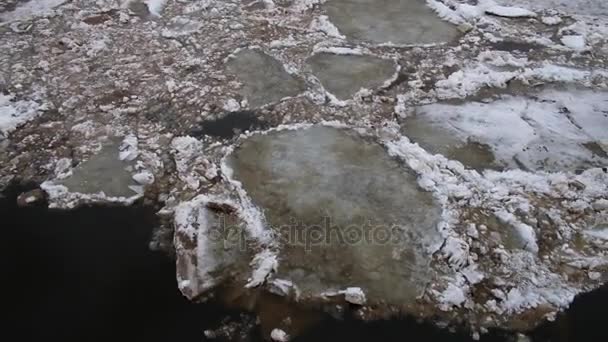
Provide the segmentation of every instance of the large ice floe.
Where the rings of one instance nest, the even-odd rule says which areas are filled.
[[[368,320],[402,314],[444,325],[464,325],[477,333],[496,328],[524,331],[555,317],[576,295],[596,289],[608,280],[608,23],[604,1],[434,0],[372,0],[36,1],[8,1],[0,5],[0,178],[0,188],[19,181],[38,182],[46,192],[50,206],[67,210],[89,203],[146,204],[158,209],[160,236],[172,236],[170,244],[152,243],[175,252],[179,290],[192,301],[219,300],[259,314],[267,338],[284,339],[297,336],[297,315],[312,308],[340,317],[352,310],[355,317]],[[289,319],[268,313],[281,305]]]
[[[263,209],[267,223],[280,242],[279,263],[275,277],[290,281],[297,290],[300,297],[320,297],[353,286],[364,288],[368,301],[408,305],[421,295],[433,272],[429,267],[432,251],[441,242],[437,226],[440,213],[430,194],[420,189],[411,170],[390,157],[380,145],[358,137],[356,133],[320,126],[302,130],[284,131],[251,137],[238,147],[227,163],[234,170],[233,177],[242,184],[255,205]]]
[[[328,0],[323,6],[326,11],[331,22],[335,24],[339,32],[352,39],[381,43],[394,44],[400,45],[441,43],[450,41],[458,37],[458,31],[455,26],[439,19],[423,1],[415,0],[384,0],[380,2],[364,0]]]
[[[547,90],[531,97],[506,96],[491,103],[471,102],[458,105],[434,104],[420,107],[415,116],[409,117],[404,121],[403,127],[407,135],[433,153],[441,153],[449,158],[458,160],[467,166],[478,169],[489,168],[522,168],[526,170],[569,171],[583,170],[592,167],[600,167],[608,164],[608,131],[604,129],[608,124],[608,117],[605,112],[608,107],[608,93],[573,90]]]

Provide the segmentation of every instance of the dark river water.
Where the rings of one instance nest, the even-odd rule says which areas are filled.
[[[148,244],[155,223],[152,209],[140,206],[128,208],[108,207],[88,207],[68,212],[49,210],[45,208],[17,208],[15,198],[23,188],[12,187],[0,199],[0,213],[2,220],[1,254],[4,265],[2,300],[4,335],[16,341],[205,341],[203,330],[218,327],[223,319],[240,315],[212,303],[194,304],[182,297],[176,287],[174,261],[164,253],[149,251]],[[362,323],[353,319],[335,320],[323,317],[320,324],[296,340],[305,341],[472,341],[467,333],[453,334],[428,324],[420,324],[412,320],[398,319],[373,323]],[[570,310],[555,323],[547,324],[532,332],[535,341],[608,341],[608,287],[578,298]],[[482,341],[514,341],[513,337],[496,332],[482,337]],[[245,339],[251,341],[262,340],[254,328]]]

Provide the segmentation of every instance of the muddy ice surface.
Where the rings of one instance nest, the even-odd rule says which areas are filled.
[[[119,160],[119,143],[113,142],[109,142],[95,155],[72,170],[72,175],[59,183],[68,188],[70,192],[75,192],[85,194],[96,194],[102,191],[106,196],[115,197],[130,197],[136,194],[130,187],[137,185],[128,169],[133,167],[129,162]]]
[[[282,240],[279,269],[275,277],[291,281],[298,287],[303,297],[311,297],[351,287],[361,287],[370,302],[382,301],[406,305],[410,303],[420,294],[431,275],[429,247],[437,243],[439,238],[436,226],[440,213],[430,194],[419,189],[415,178],[405,166],[390,158],[380,145],[343,130],[320,126],[303,130],[275,132],[249,138],[231,155],[230,162],[234,174],[257,205],[263,209],[269,224]]]
[[[420,107],[415,115],[405,119],[402,124],[405,134],[430,152],[443,154],[448,158],[461,161],[465,166],[475,169],[521,168],[525,170],[562,171],[572,171],[608,165],[607,151],[608,147],[608,133],[603,129],[608,123],[608,94],[603,92],[547,90],[534,97],[514,96],[506,96],[492,103],[471,102],[460,105],[435,104]]]
[[[277,60],[259,50],[251,49],[246,49],[239,52],[234,56],[230,58],[227,64],[227,71],[238,79],[242,84],[240,91],[241,95],[248,101],[249,107],[253,108],[262,106],[271,103],[277,102],[286,97],[292,97],[303,91],[304,87],[302,82],[287,72],[282,64]]]
[[[345,100],[350,98],[362,88],[371,89],[381,86],[392,77],[396,70],[394,62],[387,60],[371,56],[359,55],[340,55],[328,53],[318,53],[307,60],[314,74],[321,82],[325,89],[341,100]]]
[[[440,19],[426,4],[424,0],[329,0],[323,5],[332,23],[336,25],[340,32],[349,38],[377,43],[410,44],[422,44],[448,42],[455,38],[458,34],[455,26]]]

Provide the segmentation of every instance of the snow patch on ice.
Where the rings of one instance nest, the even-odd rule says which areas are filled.
[[[447,289],[442,292],[439,299],[443,306],[444,311],[449,310],[449,307],[452,306],[459,307],[463,305],[467,298],[465,294],[466,292],[460,287],[450,283],[447,288]]]
[[[506,88],[508,81],[517,80],[524,82],[538,81],[542,82],[589,83],[595,76],[607,78],[608,74],[605,70],[580,70],[547,63],[536,66],[528,66],[525,60],[509,58],[505,60],[507,53],[491,52],[485,52],[479,55],[480,61],[472,65],[468,65],[462,69],[450,74],[447,79],[436,81],[436,92],[439,99],[462,98],[475,94],[484,87]],[[513,66],[515,70],[498,70],[494,67],[505,65]]]
[[[291,5],[291,8],[296,11],[301,12],[311,9],[316,5],[324,4],[326,0],[298,0],[293,2],[293,5]]]
[[[50,15],[54,12],[55,8],[61,5],[68,0],[31,0],[26,2],[20,3],[13,11],[2,13],[0,13],[0,21],[4,21],[8,22],[22,20],[27,20],[33,18],[33,17]]]
[[[132,161],[136,159],[139,155],[138,142],[138,138],[134,135],[131,134],[126,136],[123,140],[119,148],[119,159],[123,161]]]
[[[138,184],[143,185],[149,185],[153,183],[155,179],[153,174],[151,172],[147,170],[143,170],[143,171],[137,173],[132,176],[133,180],[135,180]]]
[[[365,294],[361,288],[357,287],[349,287],[344,290],[340,291],[339,292],[339,293],[344,295],[346,301],[352,304],[360,305],[364,305],[365,304],[367,300]]]
[[[608,240],[608,228],[604,228],[606,229],[589,230],[584,232],[586,235],[604,240]]]
[[[512,214],[504,210],[499,210],[494,213],[501,221],[510,225],[515,228],[520,237],[523,241],[523,248],[533,253],[538,253],[539,249],[537,242],[536,234],[533,228],[528,225],[523,223]]]
[[[491,14],[499,16],[512,18],[523,17],[535,17],[536,13],[523,8],[517,7],[510,7],[504,6],[495,5],[486,7],[484,12]]]
[[[586,46],[585,39],[583,36],[579,35],[566,35],[562,37],[561,36],[561,40],[562,44],[569,48],[573,50],[580,51],[584,50]]]
[[[153,15],[159,17],[160,17],[165,6],[167,0],[146,0],[145,2],[148,7],[149,12]]]
[[[10,133],[23,124],[37,117],[42,109],[41,105],[34,101],[30,100],[17,100],[11,95],[6,95],[0,92],[0,141],[4,139]]]
[[[471,140],[488,145],[498,161],[510,167],[515,168],[522,164],[530,170],[543,169],[553,171],[571,170],[579,166],[597,164],[601,158],[588,150],[585,144],[592,142],[600,142],[608,139],[608,134],[605,129],[599,129],[608,125],[608,118],[601,114],[601,109],[608,104],[608,94],[601,92],[571,90],[570,91],[547,90],[537,95],[538,101],[533,98],[506,96],[497,101],[488,103],[470,102],[460,105],[433,104],[420,107],[417,113],[426,122],[447,132],[457,139],[464,142]],[[514,163],[515,157],[519,164]]]
[[[134,195],[130,197],[119,197],[107,196],[103,191],[92,194],[86,194],[75,192],[71,192],[65,185],[57,184],[53,181],[45,181],[39,187],[47,193],[49,201],[49,208],[73,209],[81,205],[93,203],[111,203],[122,204],[127,206],[132,204],[137,200],[142,197],[142,194],[134,191]]]
[[[272,341],[279,342],[287,342],[290,340],[290,336],[284,331],[280,329],[276,328],[271,331],[271,336]]]
[[[346,37],[340,33],[338,28],[330,21],[328,15],[321,15],[317,17],[311,22],[310,26],[310,30],[323,32],[328,36],[341,39],[345,39]]]
[[[268,249],[262,251],[255,255],[251,263],[253,270],[251,277],[248,279],[248,283],[246,285],[247,288],[251,288],[259,286],[263,284],[266,280],[269,275],[277,270],[278,266],[278,260],[277,256],[275,252]]]

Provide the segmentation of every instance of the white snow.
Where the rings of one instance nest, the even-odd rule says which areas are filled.
[[[292,281],[283,279],[273,279],[269,282],[269,286],[268,288],[270,292],[280,296],[287,296],[293,293],[296,297],[296,301],[298,299],[300,291]]]
[[[267,226],[265,217],[261,210],[254,205],[247,193],[243,188],[241,183],[233,178],[233,169],[228,164],[227,160],[228,156],[233,150],[233,148],[229,148],[221,163],[221,172],[225,179],[232,187],[234,191],[238,194],[240,201],[239,214],[247,224],[246,227],[249,235],[257,240],[261,245],[271,245],[275,243],[273,240],[273,234]],[[282,129],[281,125],[275,129]]]
[[[178,282],[185,288],[179,288],[183,291],[187,286],[189,291],[194,294],[199,294],[213,287],[216,283],[216,279],[213,274],[221,264],[222,261],[217,259],[212,250],[213,241],[209,238],[211,226],[210,225],[209,212],[205,206],[211,199],[205,195],[200,195],[189,201],[180,203],[175,209],[174,214],[175,231],[196,240],[196,248],[193,252],[181,245],[179,239],[175,239],[175,248],[178,253],[194,253],[197,262],[184,263],[185,267],[183,271],[178,275]]]
[[[360,305],[364,305],[365,304],[367,300],[365,294],[361,288],[357,287],[350,287],[343,290],[338,293],[345,295],[344,296],[346,301],[352,304]]]
[[[284,331],[280,329],[276,328],[271,331],[271,337],[272,341],[281,342],[288,342],[290,338],[288,334]]]
[[[543,16],[542,18],[541,16],[541,21],[543,24],[551,26],[560,24],[563,20],[558,16]]]
[[[275,252],[267,249],[257,254],[256,254],[251,263],[252,268],[253,272],[246,285],[247,288],[251,288],[256,287],[261,285],[265,282],[267,277],[273,272],[276,272],[278,265],[278,260]]]
[[[577,51],[581,51],[585,49],[586,45],[586,44],[584,36],[578,35],[566,35],[560,38],[562,44],[569,48]]]
[[[66,186],[58,184],[52,181],[45,181],[39,187],[47,193],[49,200],[49,208],[73,209],[83,204],[94,203],[117,203],[126,205],[130,205],[143,196],[141,193],[136,193],[130,197],[118,197],[108,196],[103,192],[92,194],[86,194],[74,192],[70,192]]]
[[[70,158],[61,158],[56,161],[54,171],[55,177],[58,179],[64,179],[72,175],[72,159]]]
[[[313,54],[324,53],[329,53],[339,55],[364,55],[365,53],[363,49],[359,48],[344,47],[328,46],[315,46],[314,51],[313,49]]]
[[[459,13],[459,11],[455,11],[451,9],[443,3],[439,1],[435,0],[426,0],[427,4],[440,18],[458,25],[465,23],[465,19],[464,21],[463,18],[471,18],[468,16],[475,16],[475,14],[468,11],[475,11],[476,7],[467,5],[458,5],[461,6],[465,6],[463,13]]]
[[[166,0],[146,0],[145,2],[148,7],[149,12],[153,15],[159,17],[160,17],[163,10],[166,4]]]
[[[61,5],[68,0],[32,0],[25,2],[19,2],[17,7],[13,11],[2,13],[0,13],[0,21],[11,22],[9,21],[26,20],[38,16],[43,16],[52,14],[55,8]]]
[[[536,13],[523,8],[517,7],[509,7],[505,6],[493,5],[485,8],[485,12],[491,14],[504,17],[516,18],[519,17],[535,17]]]
[[[203,150],[203,143],[193,137],[187,136],[183,136],[174,138],[171,143],[172,150],[176,166],[178,177],[191,189],[195,190],[199,188],[200,184],[200,175],[193,170],[192,167],[201,162]]]
[[[608,77],[607,73],[602,70],[582,70],[546,63],[540,65],[528,66],[527,61],[514,58],[507,53],[501,52],[488,51],[480,53],[478,57],[478,62],[469,64],[461,69],[450,74],[447,79],[436,81],[436,94],[439,99],[462,98],[475,94],[484,87],[506,88],[508,81],[519,80],[525,83],[538,82],[572,82],[589,83],[593,77]],[[501,66],[511,66],[513,70],[496,70]]]
[[[597,159],[583,144],[594,141],[602,141],[608,138],[608,117],[602,114],[602,109],[608,105],[608,94],[600,92],[572,90],[568,91],[548,90],[537,95],[539,100],[522,97],[506,96],[502,99],[491,103],[471,102],[459,105],[434,104],[420,107],[417,113],[434,127],[440,127],[457,139],[463,141],[471,140],[489,145],[497,159],[513,167],[518,167],[513,162],[513,157],[531,169],[546,168],[550,170],[567,170],[583,162]]]
[[[228,112],[235,112],[241,109],[241,105],[239,103],[236,99],[230,98],[225,101],[223,105],[223,109]]]
[[[346,37],[340,33],[337,27],[329,20],[328,16],[324,15],[320,15],[320,16],[315,18],[311,23],[310,28],[313,31],[320,31],[331,37],[342,39],[345,39]]]
[[[143,170],[143,171],[137,173],[132,176],[133,180],[135,180],[138,184],[143,185],[149,185],[153,183],[155,179],[153,174],[151,172],[147,170]]]
[[[608,199],[600,199],[596,201],[595,201],[592,206],[594,210],[600,211],[603,210],[608,210]]]
[[[126,136],[123,140],[119,148],[119,159],[123,161],[132,161],[136,159],[139,155],[138,144],[138,138],[134,135],[131,134]]]
[[[472,20],[480,18],[485,14],[489,14],[509,18],[518,18],[535,17],[536,13],[521,7],[499,5],[492,0],[480,0],[477,5],[471,5],[464,3],[451,3],[455,9],[453,10],[444,3],[434,0],[427,0],[427,4],[442,18],[456,24],[461,24],[468,20]]]
[[[290,8],[296,11],[301,12],[311,9],[313,6],[321,4],[325,2],[327,0],[297,0],[299,1],[294,1]]]
[[[608,228],[606,228],[604,229],[591,230],[585,231],[585,233],[586,235],[600,239],[604,240],[608,240]]]
[[[523,248],[533,253],[538,253],[539,248],[537,242],[536,234],[533,228],[528,225],[523,223],[512,214],[504,210],[499,210],[494,213],[501,221],[512,226],[514,228],[515,228],[518,234],[523,241]]]
[[[604,0],[537,0],[533,1],[527,0],[495,0],[500,4],[508,6],[521,6],[541,10],[559,10],[571,14],[605,15],[608,15],[608,3]]]
[[[450,283],[443,293],[441,293],[440,302],[450,306],[454,306],[458,307],[464,304],[466,298],[465,291],[460,287]]]
[[[447,129],[456,137],[464,141],[468,138],[473,138],[479,142],[489,144],[499,156],[505,155],[505,159],[518,153],[535,137],[535,131],[526,121],[521,118],[521,113],[526,109],[527,103],[518,99],[504,100],[498,103],[488,104],[477,102],[471,102],[461,106],[435,104],[421,107],[419,114],[429,118],[432,122]]]
[[[29,100],[17,100],[11,95],[5,95],[0,91],[0,141],[4,139],[7,135],[23,124],[33,119],[39,115],[41,107],[37,102]]]

